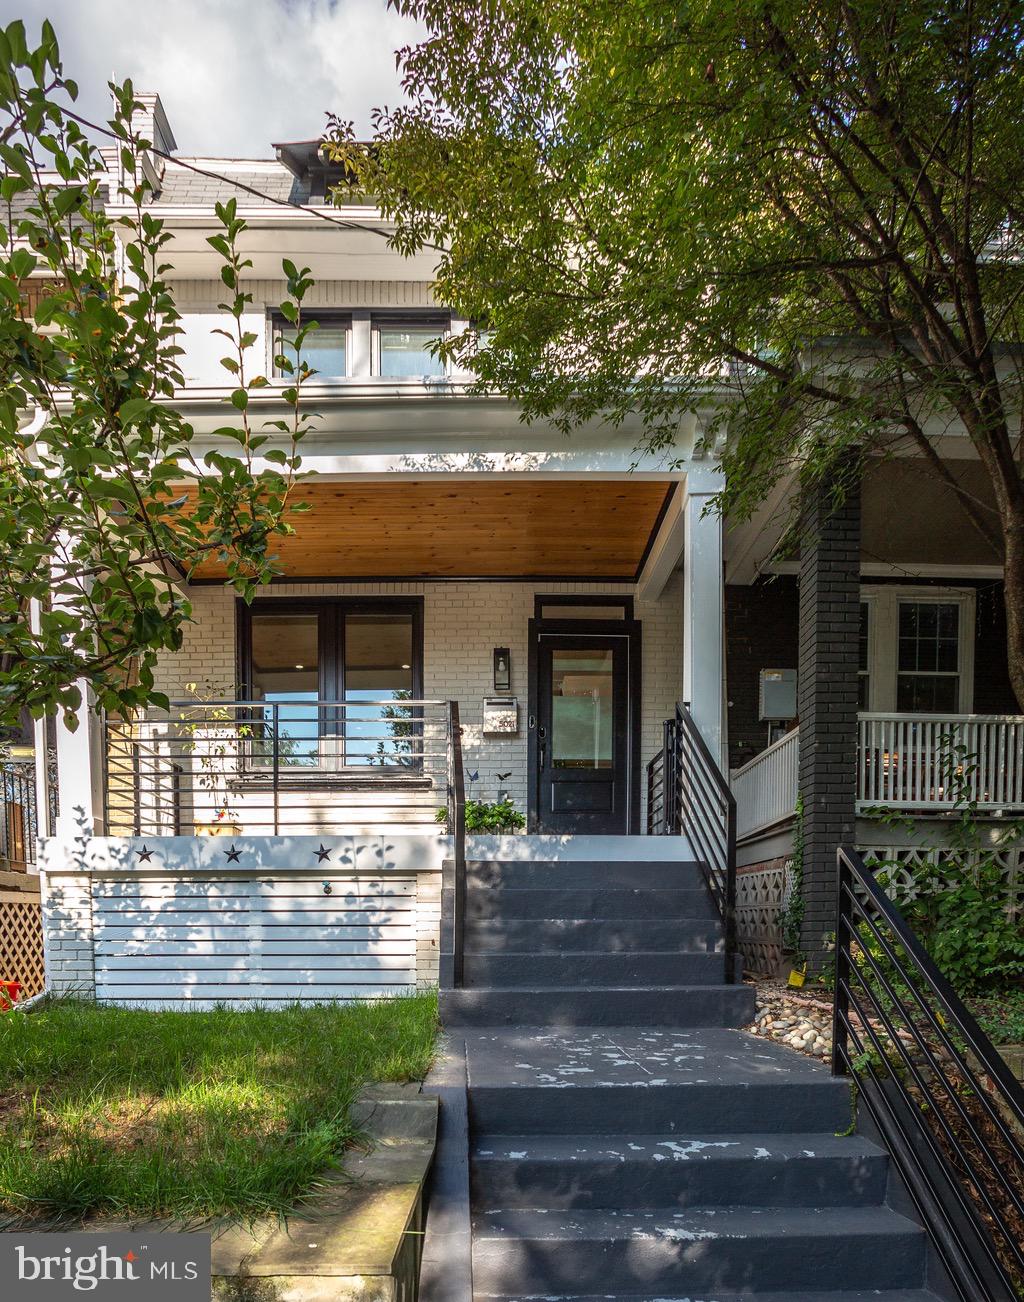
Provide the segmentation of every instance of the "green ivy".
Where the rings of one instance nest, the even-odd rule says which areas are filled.
[[[806,961],[801,945],[805,905],[803,888],[804,826],[804,805],[802,796],[798,796],[795,808],[795,818],[791,867],[792,883],[788,899],[778,918],[784,950],[793,951],[795,967]]]

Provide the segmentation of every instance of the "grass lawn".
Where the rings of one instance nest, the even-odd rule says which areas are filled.
[[[29,1015],[0,1015],[0,1229],[37,1220],[74,1220],[93,1213],[193,1218],[284,1211],[316,1184],[317,1177],[355,1137],[349,1114],[351,1103],[366,1083],[421,1079],[430,1065],[437,1029],[436,996],[426,994],[362,1005],[319,1005],[278,1010],[149,1012],[64,1000]]]

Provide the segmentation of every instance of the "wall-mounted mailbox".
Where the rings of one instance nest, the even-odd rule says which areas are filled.
[[[793,669],[762,669],[760,673],[759,686],[759,721],[788,720],[797,717],[797,671]]]
[[[515,735],[519,729],[518,699],[514,697],[489,697],[483,699],[482,724],[483,735]]]

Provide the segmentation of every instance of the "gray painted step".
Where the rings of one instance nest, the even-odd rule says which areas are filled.
[[[837,1289],[854,1278],[864,1288],[916,1287],[923,1281],[925,1241],[921,1228],[886,1207],[866,1207],[774,1209],[722,1207],[711,1209],[629,1211],[512,1209],[479,1216],[474,1221],[473,1286],[483,1294],[614,1292],[673,1288],[744,1290],[754,1281],[765,1290],[806,1288]]]
[[[467,890],[466,915],[468,919],[514,919],[588,918],[593,920],[646,919],[715,919],[715,909],[709,893],[703,886],[688,889],[664,888],[629,889],[625,888],[529,888],[472,886]]]
[[[678,985],[704,985],[721,984],[724,976],[723,955],[713,953],[671,953],[634,950],[609,954],[600,952],[522,953],[465,953],[465,981],[467,986],[534,986],[548,984],[560,986],[593,984],[601,986]]]
[[[484,987],[439,991],[440,1020],[447,1028],[475,1026],[521,1026],[530,1022],[555,1027],[581,1027],[607,1025],[678,1027],[738,1027],[750,1023],[754,1014],[755,993],[752,987],[737,984],[725,985],[530,987],[500,988]]]
[[[484,1136],[476,1141],[471,1156],[474,1205],[483,1208],[681,1208],[719,1205],[772,1206],[836,1206],[879,1205],[885,1196],[889,1156],[865,1139],[824,1134],[719,1135],[527,1136]]]
[[[467,879],[471,884],[489,887],[577,887],[664,888],[669,887],[694,889],[704,885],[702,867],[696,862],[608,861],[496,861],[472,861],[467,864]]]
[[[675,1135],[829,1133],[847,1130],[851,1116],[850,1083],[832,1076],[822,1065],[741,1031],[718,1028],[591,1027],[572,1030],[491,1027],[465,1031],[471,1120],[475,1136],[540,1134],[585,1135],[660,1134],[668,1140]]]
[[[467,920],[465,930],[465,947],[467,951],[516,952],[558,952],[566,950],[611,953],[635,950],[675,952],[686,951],[721,951],[723,947],[721,924],[715,919],[640,919],[596,920],[588,918],[526,919],[498,918]]]

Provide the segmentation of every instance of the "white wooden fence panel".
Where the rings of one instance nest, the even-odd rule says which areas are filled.
[[[416,884],[414,878],[348,877],[331,870],[306,878],[274,879],[242,875],[221,878],[155,877],[93,879],[93,901],[96,989],[98,999],[152,1005],[183,1002],[199,1008],[223,1001],[280,1002],[374,998],[413,989],[416,978]]]
[[[872,712],[859,715],[858,734],[858,801],[861,808],[879,806],[907,809],[950,809],[968,802],[980,809],[1024,810],[1024,718],[1013,716],[890,714]]]
[[[742,839],[791,818],[795,810],[798,791],[799,729],[794,729],[760,753],[732,775],[731,788],[736,801],[737,817],[737,837]]]

